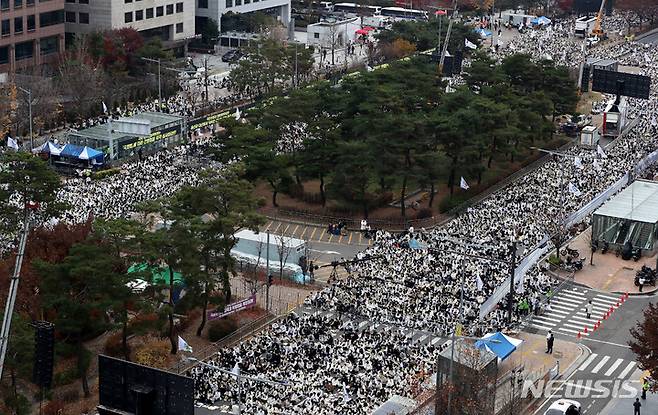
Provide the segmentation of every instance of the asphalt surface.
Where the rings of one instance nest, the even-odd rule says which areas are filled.
[[[601,414],[607,406],[606,413],[611,415],[632,414],[632,402],[639,396],[640,386],[639,382],[644,372],[638,367],[635,357],[627,343],[631,338],[629,331],[642,317],[642,310],[652,301],[656,301],[657,296],[631,296],[607,318],[602,321],[600,328],[580,338],[575,334],[563,331],[566,321],[581,321],[576,319],[584,307],[584,302],[571,305],[571,311],[556,323],[554,332],[556,337],[575,342],[580,342],[588,351],[563,378],[564,382],[558,387],[553,395],[548,397],[534,414],[543,414],[550,405],[561,397],[576,400],[581,404],[582,414]],[[561,297],[564,304],[575,287],[584,298],[606,298],[614,294],[567,285],[566,289],[555,296],[556,306]],[[650,409],[646,408],[641,414],[658,414],[658,405]],[[546,333],[546,330],[531,326],[528,331]],[[595,308],[593,313],[598,319],[600,311]],[[540,324],[547,324],[545,318]],[[540,322],[539,317],[532,322]]]

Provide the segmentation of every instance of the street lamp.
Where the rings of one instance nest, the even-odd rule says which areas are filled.
[[[27,94],[28,98],[29,114],[29,123],[30,145],[30,151],[34,148],[33,143],[33,127],[32,106],[32,95],[31,90],[23,88],[19,86],[17,86],[18,89]]]
[[[141,57],[142,60],[153,63],[157,63],[158,65],[158,94],[159,100],[158,98],[159,111],[163,110],[162,109],[162,103],[161,82],[161,60],[160,58],[156,59],[158,60],[145,57]]]

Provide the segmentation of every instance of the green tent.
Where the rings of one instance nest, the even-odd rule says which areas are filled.
[[[134,264],[128,269],[128,273],[141,272],[148,270],[150,270],[152,277],[150,282],[154,285],[161,284],[169,284],[169,280],[170,276],[169,272],[169,267],[162,268],[154,266],[150,266],[144,262],[140,264]],[[174,285],[184,285],[185,282],[182,274],[178,272],[174,272]]]

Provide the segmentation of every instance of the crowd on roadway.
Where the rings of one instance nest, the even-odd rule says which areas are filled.
[[[272,387],[251,382],[243,383],[241,401],[252,413],[307,413],[303,404],[319,413],[367,413],[393,393],[404,394],[409,392],[410,381],[420,381],[412,356],[429,356],[437,350],[411,345],[402,334],[411,329],[423,329],[442,335],[450,335],[461,316],[465,333],[479,335],[506,327],[505,299],[481,321],[479,317],[480,307],[510,274],[510,243],[517,240],[519,257],[523,257],[548,240],[548,236],[560,229],[565,219],[618,180],[645,156],[656,149],[655,125],[656,91],[653,87],[651,100],[631,100],[630,118],[640,121],[631,132],[601,151],[575,148],[566,151],[564,156],[551,159],[542,166],[468,209],[443,227],[429,231],[412,229],[400,234],[375,231],[375,243],[358,256],[373,258],[353,265],[351,275],[310,296],[305,304],[343,320],[322,321],[317,316],[287,317],[277,326],[236,347],[224,350],[213,358],[213,363],[229,371],[238,362],[244,374],[282,381],[289,377],[294,387]],[[576,64],[582,60],[582,46],[565,44],[562,35],[570,32],[572,22],[558,23],[552,35],[532,38],[527,32],[514,42],[517,52],[526,51],[538,57],[548,53],[559,63]],[[393,389],[385,389],[383,394],[371,393],[365,407],[358,402],[360,390],[381,391],[366,366],[355,371],[359,361],[377,356],[377,350],[391,347],[397,348],[407,357],[401,362],[395,361]],[[555,282],[536,265],[531,267],[516,289],[514,303],[529,305],[514,313],[515,322],[538,309],[540,298],[551,296]],[[229,376],[208,368],[197,367],[191,371],[197,383],[197,398],[204,401],[235,401],[235,383]],[[639,65],[642,71],[658,80],[658,51],[633,44],[610,47],[623,64]],[[372,340],[358,341],[372,335],[369,327],[346,348],[341,339],[359,332],[344,327],[351,319],[365,319],[393,329],[370,347]],[[355,370],[354,377],[342,376],[336,359],[349,359],[348,370]],[[352,411],[341,405],[349,399],[356,399]],[[607,55],[604,45],[594,49],[598,55]],[[300,323],[309,329],[300,332]],[[392,358],[387,353],[384,362]]]

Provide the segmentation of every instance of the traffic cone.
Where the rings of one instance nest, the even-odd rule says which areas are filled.
[[[608,314],[612,314],[612,313],[614,310],[615,309],[611,306],[608,312]]]
[[[626,299],[625,296],[626,295],[622,295],[620,300],[622,304],[624,303]]]
[[[606,320],[609,316],[609,311],[605,313],[604,312],[603,319]]]
[[[629,293],[627,291],[626,293],[625,296],[626,294],[626,299],[630,298],[629,297]]]
[[[581,333],[582,332],[578,331],[577,336],[578,339],[582,338],[581,337]]]
[[[584,331],[585,335],[586,334],[588,333],[588,329],[587,326],[585,326]]]
[[[597,323],[596,323],[593,325],[592,332],[595,332],[598,327]]]

